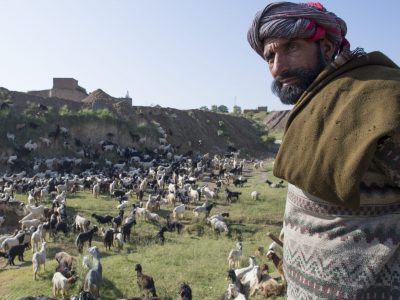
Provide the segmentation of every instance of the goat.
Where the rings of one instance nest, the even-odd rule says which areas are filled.
[[[76,259],[67,253],[65,252],[59,252],[55,254],[55,259],[58,263],[59,265],[63,265],[69,269],[69,270],[73,270],[74,269],[74,265],[76,265]]]
[[[42,239],[43,224],[39,224],[39,225],[36,230],[36,231],[32,233],[31,239],[32,253],[33,253],[36,251],[34,250],[39,251],[39,243]]]
[[[228,261],[230,269],[231,268],[235,267],[238,268],[240,264],[240,260],[242,256],[243,244],[240,242],[239,241],[236,245],[236,249],[232,249],[229,254],[228,257]]]
[[[149,212],[150,211],[145,211],[145,220],[150,221],[154,221],[159,222],[160,220],[160,216],[158,214]]]
[[[176,206],[173,210],[173,216],[176,220],[176,218],[183,219],[183,217],[185,210],[185,204],[180,204],[182,205]]]
[[[11,237],[7,237],[2,243],[0,247],[2,249],[6,250],[12,247],[13,246],[19,245],[23,243],[25,238],[25,232],[18,232],[17,235]]]
[[[241,194],[241,192],[235,192],[231,191],[227,188],[225,188],[225,198],[226,202],[232,202],[234,198],[235,199],[238,201],[239,201],[239,197]]]
[[[252,191],[250,197],[251,195],[252,200],[258,200],[259,198],[260,193],[256,191]]]
[[[282,259],[279,258],[274,249],[270,246],[269,250],[266,255],[266,257],[274,263],[274,265],[281,277],[282,281],[283,284],[286,285],[286,281],[285,276],[283,270],[283,263]]]
[[[284,186],[284,181],[282,180],[277,183],[274,183],[268,180],[264,181],[270,186],[268,187],[275,188],[283,188]]]
[[[119,232],[115,235],[115,238],[114,238],[116,242],[118,251],[122,250],[123,248],[124,242],[123,238],[123,234]]]
[[[159,244],[164,245],[165,240],[164,233],[169,230],[168,229],[167,227],[163,226],[159,231],[156,236],[156,239],[161,243]]]
[[[104,245],[106,250],[111,250],[111,246],[113,246],[114,234],[114,229],[110,228],[111,229],[107,229],[104,234]]]
[[[23,253],[24,255],[25,248],[26,250],[29,246],[29,243],[24,243],[24,244],[12,246],[4,256],[4,258],[5,256],[8,260],[6,265],[11,265],[15,266],[14,260],[16,256],[18,256],[18,260],[23,262],[24,260]]]
[[[153,297],[157,297],[156,290],[153,278],[150,276],[146,275],[142,273],[142,267],[140,264],[136,264],[135,269],[137,273],[137,284],[141,293],[145,295],[148,299],[150,292]]]
[[[102,282],[102,266],[100,260],[100,254],[98,249],[96,246],[89,248],[88,252],[90,253],[93,258],[92,268],[89,270],[85,277],[83,290],[86,291],[91,292],[95,299],[96,299],[101,296],[100,295],[99,290],[100,290],[100,286]]]
[[[77,247],[79,252],[82,252],[82,249],[86,240],[89,244],[89,247],[91,247],[91,243],[94,235],[94,233],[98,231],[98,227],[96,226],[93,227],[93,228],[88,231],[78,234],[75,243]]]
[[[181,223],[177,221],[172,220],[171,221],[169,216],[167,216],[167,221],[166,226],[170,232],[175,231],[175,229],[178,233],[179,235],[182,232],[184,225]]]
[[[90,224],[90,220],[87,219],[78,215],[76,215],[75,220],[75,224],[76,230],[79,230],[80,232],[84,232],[88,231],[88,228]]]
[[[123,241],[126,242],[126,240],[130,241],[130,239],[131,229],[134,224],[136,224],[136,220],[134,218],[133,220],[129,222],[124,224],[121,228],[123,237]]]
[[[234,270],[233,269],[229,269],[228,272],[228,279],[230,279],[231,283],[236,285],[240,293],[245,293],[245,289],[243,285],[239,279],[238,279]]]
[[[5,216],[0,216],[0,228],[5,222]]]
[[[206,201],[202,206],[198,206],[193,209],[193,211],[196,217],[198,217],[200,213],[204,213],[206,218],[207,217],[208,217],[210,213],[212,208],[214,207],[215,203],[206,204],[208,203]]]
[[[241,300],[246,300],[246,298],[244,294],[240,293],[237,287],[233,284],[229,284],[227,289],[228,299]]]
[[[94,197],[94,198],[98,198],[100,194],[100,183],[95,183],[97,184],[94,184],[92,192]]]
[[[261,275],[260,267],[258,266],[254,266],[249,272],[245,273],[241,280],[241,282],[242,284],[247,286],[248,284],[250,291],[250,296],[254,296],[257,286],[258,285],[260,281]]]
[[[207,221],[208,222],[210,223],[213,230],[218,233],[223,232],[225,232],[226,236],[229,232],[229,229],[224,221],[222,221],[217,218],[208,218]]]
[[[238,187],[243,187],[244,183],[248,182],[247,181],[247,179],[242,179],[239,177],[240,178],[235,178],[237,179],[233,180],[233,183],[235,187],[240,186]]]
[[[124,210],[119,210],[119,212],[118,216],[117,216],[112,219],[112,224],[115,229],[116,229],[120,226],[121,226],[124,213]]]
[[[62,298],[64,300],[68,290],[72,284],[76,282],[77,277],[75,276],[69,277],[71,278],[67,278],[60,272],[56,272],[53,276],[52,280],[53,284],[53,288],[52,290],[53,294],[53,298],[57,296],[59,292],[61,292]]]
[[[21,225],[21,229],[24,229],[26,227],[28,228],[32,226],[37,228],[41,222],[39,219],[34,219],[30,220],[20,220],[19,222]]]
[[[179,289],[179,295],[181,296],[181,300],[192,300],[192,291],[190,287],[187,283],[183,282],[180,286]]]
[[[254,256],[250,256],[249,259],[249,266],[243,268],[237,269],[234,270],[237,278],[240,280],[242,279],[245,274],[253,269],[253,268],[256,264],[256,260]]]
[[[33,272],[33,279],[36,280],[36,276],[39,271],[40,267],[40,265],[43,265],[43,269],[45,270],[46,254],[47,243],[46,242],[42,242],[42,246],[40,251],[34,253],[32,258]]]
[[[103,215],[98,215],[94,213],[91,216],[96,219],[97,222],[101,224],[111,224],[112,222],[113,217],[109,215],[101,216]]]
[[[73,296],[72,295],[71,300],[95,300],[95,298],[92,294],[91,292],[85,291],[81,291],[77,296]]]
[[[283,283],[279,283],[273,278],[269,277],[268,279],[259,283],[256,287],[254,291],[255,294],[260,295],[264,297],[278,296],[282,294],[283,291],[285,286]]]

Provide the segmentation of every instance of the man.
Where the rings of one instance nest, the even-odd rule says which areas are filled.
[[[286,104],[295,104],[286,126],[283,140],[274,165],[274,175],[288,181],[288,190],[284,220],[284,270],[287,281],[287,299],[400,299],[400,68],[380,52],[366,53],[361,49],[351,51],[349,42],[345,38],[347,30],[345,22],[334,14],[329,12],[319,3],[298,4],[285,2],[271,4],[257,13],[248,34],[248,40],[253,49],[266,61],[274,81],[272,85],[273,92]]]

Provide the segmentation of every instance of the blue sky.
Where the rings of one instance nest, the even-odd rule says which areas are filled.
[[[38,90],[52,88],[52,77],[74,77],[89,93],[100,88],[112,96],[121,97],[129,91],[135,105],[157,105],[182,109],[198,108],[202,106],[225,105],[231,110],[235,103],[244,109],[267,105],[270,110],[288,109],[270,91],[271,78],[264,62],[248,45],[246,35],[255,13],[271,2],[255,0],[129,0],[108,1],[102,0],[0,0],[0,35],[1,39],[0,56],[2,71],[0,75],[0,86],[18,91]],[[329,0],[320,2],[328,9],[344,19],[348,26],[348,38],[353,48],[359,46],[368,51],[380,50],[389,56],[395,63],[400,64],[400,47],[398,30],[400,1]]]

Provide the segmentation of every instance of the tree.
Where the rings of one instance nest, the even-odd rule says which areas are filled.
[[[211,111],[214,112],[218,112],[218,106],[216,105],[212,105],[211,107]]]
[[[242,110],[240,106],[235,106],[237,105],[233,106],[233,114],[238,115],[242,113]]]
[[[218,106],[218,112],[224,113],[228,113],[229,111],[227,107],[228,106],[223,105],[219,105],[221,106]]]
[[[198,109],[205,111],[209,111],[208,107],[204,106],[202,106]]]

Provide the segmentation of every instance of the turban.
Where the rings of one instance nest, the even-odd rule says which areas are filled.
[[[325,38],[333,42],[336,48],[335,55],[342,52],[350,52],[350,45],[345,36],[347,32],[347,27],[344,21],[333,13],[329,12],[319,3],[304,3],[278,2],[270,4],[256,14],[253,23],[248,32],[247,38],[252,48],[263,58],[264,44],[265,40],[269,38],[302,39],[312,42]]]

